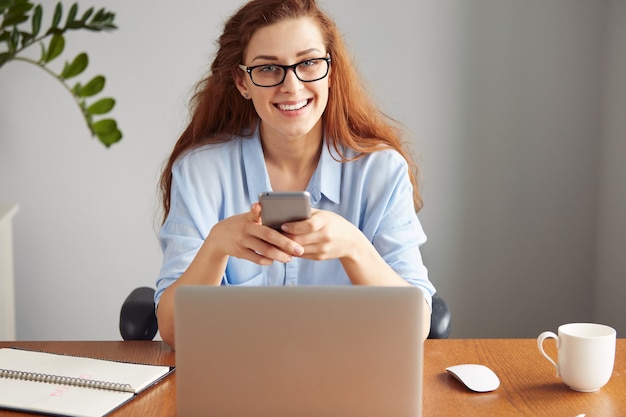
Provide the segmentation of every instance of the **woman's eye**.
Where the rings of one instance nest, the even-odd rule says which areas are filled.
[[[299,64],[304,67],[310,67],[316,65],[316,61],[314,60],[308,60],[303,62]]]
[[[277,67],[273,65],[264,65],[266,66],[259,67],[258,70],[260,72],[269,73],[277,71]]]

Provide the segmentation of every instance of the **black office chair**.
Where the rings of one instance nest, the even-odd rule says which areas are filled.
[[[139,287],[132,291],[123,303],[120,314],[120,321],[119,326],[121,335],[124,340],[152,340],[155,336],[158,330],[157,320],[155,314],[154,295],[155,289],[148,287]],[[451,325],[451,314],[446,303],[441,297],[436,294],[433,298],[432,303],[432,311],[430,332],[428,338],[433,339],[445,339],[449,337]]]

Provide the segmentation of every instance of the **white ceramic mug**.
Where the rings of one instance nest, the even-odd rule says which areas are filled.
[[[598,390],[607,383],[612,375],[615,357],[616,335],[616,330],[606,325],[591,323],[572,323],[559,326],[557,335],[549,330],[538,335],[537,343],[540,351],[556,368],[556,376],[561,378],[565,384],[574,390],[584,392],[593,392]],[[548,338],[555,338],[558,352],[558,362],[554,361],[543,349],[543,341]]]

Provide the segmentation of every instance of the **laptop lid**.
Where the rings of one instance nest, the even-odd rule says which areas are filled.
[[[420,417],[422,408],[422,379],[423,343],[420,337],[422,324],[422,294],[416,287],[226,287],[188,286],[178,288],[175,297],[175,316],[177,411],[178,417],[301,417]]]

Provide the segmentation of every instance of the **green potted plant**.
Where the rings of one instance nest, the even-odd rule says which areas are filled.
[[[0,0],[0,68],[12,61],[21,61],[37,66],[60,82],[74,99],[79,108],[92,135],[107,147],[121,140],[122,134],[113,118],[101,118],[115,107],[115,101],[112,97],[95,98],[104,88],[106,80],[104,76],[98,75],[84,83],[70,81],[84,72],[89,62],[88,54],[84,51],[70,61],[66,61],[60,72],[56,72],[47,65],[63,54],[65,46],[65,35],[67,31],[84,30],[99,32],[117,29],[114,23],[115,14],[103,8],[97,11],[92,7],[79,16],[77,3],[73,4],[64,19],[63,7],[60,2],[56,4],[50,26],[45,32],[41,30],[44,12],[41,4],[35,4],[27,0]],[[24,51],[35,44],[39,44],[41,52],[38,59],[27,56]]]

